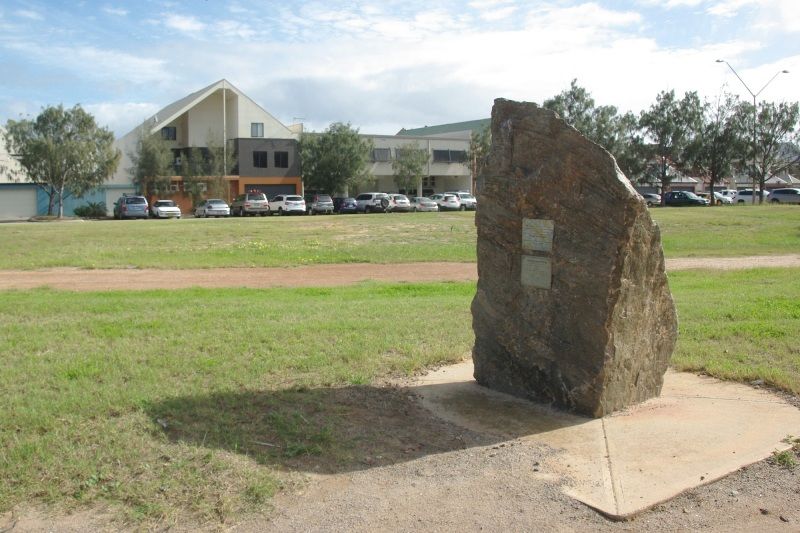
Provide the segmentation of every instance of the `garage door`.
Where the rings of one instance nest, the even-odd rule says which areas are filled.
[[[295,185],[289,184],[271,185],[256,184],[252,185],[248,185],[247,190],[256,190],[265,193],[268,198],[270,199],[279,194],[298,194]]]
[[[0,219],[7,219],[28,218],[36,215],[36,189],[32,187],[26,187],[0,186]]]

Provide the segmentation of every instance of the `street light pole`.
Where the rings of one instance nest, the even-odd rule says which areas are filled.
[[[726,61],[718,58],[715,62],[726,64],[745,88],[749,92],[753,99],[753,167],[752,171],[753,187],[752,203],[755,204],[756,189],[757,147],[757,96],[767,88],[780,74],[790,72],[787,70],[781,70],[776,73],[758,92],[754,93],[739,75],[733,67]],[[763,191],[760,190],[759,201],[762,200]]]

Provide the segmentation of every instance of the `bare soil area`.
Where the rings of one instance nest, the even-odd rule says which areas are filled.
[[[800,531],[800,469],[790,469],[765,461],[746,467],[720,480],[689,491],[624,522],[615,522],[561,493],[558,476],[543,470],[542,459],[551,451],[519,439],[505,440],[491,434],[472,432],[438,418],[422,407],[418,398],[400,383],[388,383],[332,390],[330,400],[349,415],[346,429],[358,444],[352,457],[343,462],[309,457],[287,467],[288,489],[278,495],[262,514],[244,516],[232,524],[157,524],[157,530],[294,531],[655,531]],[[476,279],[475,264],[425,263],[397,265],[330,265],[281,269],[226,269],[165,271],[151,270],[93,270],[63,269],[0,272],[0,289],[22,289],[45,286],[70,290],[100,290],[193,287],[250,287],[339,285],[369,280],[408,282]],[[60,531],[64,532],[138,530],[143,526],[119,524],[109,509],[95,508],[68,515],[53,509],[31,506],[0,515],[0,532]],[[695,268],[747,268],[769,266],[800,266],[800,255],[791,256],[668,260],[667,270]]]
[[[427,262],[394,264],[340,264],[277,268],[230,268],[169,270],[147,269],[94,269],[60,268],[36,270],[0,270],[0,290],[46,287],[78,291],[137,290],[200,287],[218,288],[231,287],[263,288],[272,287],[314,287],[346,285],[370,280],[388,282],[477,281],[476,263]],[[736,269],[770,267],[800,267],[800,254],[776,256],[754,256],[730,258],[689,258],[667,259],[666,270],[706,269]]]

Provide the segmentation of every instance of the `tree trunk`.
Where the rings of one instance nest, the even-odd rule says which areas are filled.
[[[58,200],[59,206],[59,211],[58,218],[61,219],[63,218],[63,202],[64,198],[63,195],[64,189],[64,185],[62,184],[59,188],[59,196]]]

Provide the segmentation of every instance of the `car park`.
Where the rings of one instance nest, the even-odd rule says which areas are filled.
[[[265,194],[261,192],[250,192],[238,195],[230,205],[230,212],[235,216],[258,215],[265,216],[269,211],[269,207],[267,198]]]
[[[136,218],[146,219],[149,215],[149,208],[148,203],[145,197],[140,195],[133,195],[125,194],[115,202],[113,209],[113,214],[115,219]]]
[[[664,206],[709,206],[709,201],[698,196],[692,192],[688,191],[669,191],[664,196]]]
[[[366,213],[375,212],[386,212],[386,210],[389,205],[389,197],[387,193],[373,192],[359,194],[356,198],[359,213],[360,212]]]
[[[334,212],[340,214],[353,214],[358,212],[358,205],[355,198],[349,197],[336,197],[338,198],[333,198]]]
[[[732,200],[735,205],[758,204],[759,202],[759,192],[761,191],[755,190],[755,198],[753,193],[753,189],[739,189],[736,193]],[[767,201],[769,193],[765,191],[763,196],[763,200]]]
[[[769,197],[771,203],[776,204],[782,203],[789,204],[800,204],[800,188],[779,188],[771,191]]]
[[[271,215],[275,214],[279,215],[302,214],[306,214],[306,203],[303,197],[298,195],[292,195],[280,194],[272,198],[269,202],[269,214]]]
[[[457,195],[447,193],[430,195],[431,200],[437,203],[440,211],[446,211],[461,210],[461,201]]]
[[[655,193],[640,193],[645,202],[648,207],[660,206],[662,201],[661,196]]]
[[[458,197],[460,201],[460,210],[476,210],[477,204],[477,200],[473,195],[468,192],[464,191],[448,191],[443,194],[452,194]]]
[[[332,214],[334,211],[334,206],[332,198],[326,194],[313,194],[309,195],[306,195],[304,199],[306,206],[306,213],[310,215],[319,214]]]
[[[171,200],[157,200],[152,205],[150,209],[150,216],[154,218],[175,218],[180,219],[182,214],[180,208]]]
[[[230,207],[223,199],[208,199],[201,202],[195,209],[194,214],[196,218],[219,217],[226,217],[230,216]]]
[[[410,201],[412,211],[417,212],[438,212],[439,208],[438,204],[434,201],[427,197],[413,197]]]
[[[409,199],[403,194],[389,194],[389,205],[386,210],[389,212],[411,212],[411,205]]]

